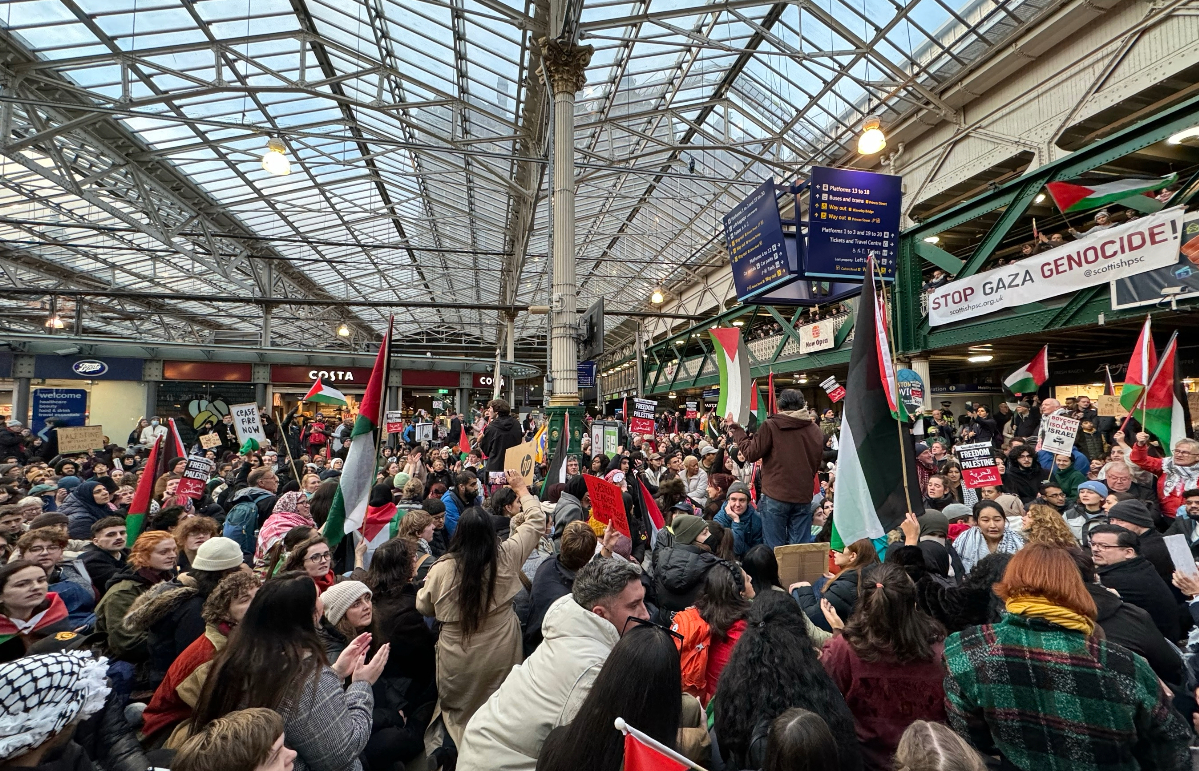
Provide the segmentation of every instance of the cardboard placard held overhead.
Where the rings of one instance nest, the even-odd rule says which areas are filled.
[[[1075,419],[1059,415],[1049,415],[1042,421],[1042,441],[1038,450],[1047,451],[1056,455],[1070,455],[1076,438],[1080,421]]]
[[[61,427],[56,429],[58,441],[58,449],[60,454],[67,454],[85,452],[95,449],[101,449],[104,445],[104,436],[102,426]]]
[[[1115,395],[1101,395],[1095,400],[1098,416],[1121,417],[1125,414],[1120,401],[1120,397]]]
[[[962,473],[962,483],[965,487],[973,489],[985,486],[1000,486],[1002,482],[994,456],[994,447],[990,441],[974,443],[962,444],[954,447],[954,452],[957,456]]]
[[[199,437],[200,446],[204,449],[212,449],[221,445],[222,443],[220,436],[214,433],[209,433]]]
[[[592,506],[592,514],[599,521],[612,526],[627,537],[631,537],[630,529],[628,524],[623,501],[623,493],[620,487],[613,483],[598,477],[587,475],[584,478]]]
[[[207,484],[215,467],[215,460],[200,456],[192,456],[187,458],[184,470],[176,492],[178,496],[197,499],[203,496]]]
[[[532,485],[536,451],[537,447],[535,442],[530,441],[517,445],[506,450],[504,458],[504,470],[515,469],[520,472],[525,481],[526,485]]]
[[[239,445],[243,445],[247,439],[252,438],[256,440],[260,448],[266,446],[266,439],[260,418],[258,405],[254,403],[234,404],[230,408]]]

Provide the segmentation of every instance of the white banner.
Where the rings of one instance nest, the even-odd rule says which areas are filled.
[[[800,327],[799,332],[801,341],[800,348],[800,354],[808,354],[833,348],[835,336],[842,323],[846,321],[849,315],[842,315]]]
[[[266,439],[260,419],[258,405],[253,403],[230,405],[230,412],[234,419],[234,425],[239,443],[243,444],[247,438],[254,438],[258,443],[260,448],[264,448],[266,444]]]
[[[1184,208],[1178,205],[1121,225],[1085,235],[1080,239],[1020,261],[944,285],[931,293],[928,299],[930,327],[947,324],[1054,297],[1173,264],[1177,261]]]

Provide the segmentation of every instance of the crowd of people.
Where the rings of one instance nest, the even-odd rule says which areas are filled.
[[[580,452],[537,468],[533,484],[501,464],[505,452],[535,431],[499,399],[489,402],[468,454],[452,439],[383,448],[363,528],[347,535],[328,528],[348,447],[343,433],[325,430],[323,442],[278,424],[279,450],[196,444],[190,452],[214,455],[214,471],[198,498],[178,495],[185,459],[171,458],[151,469],[142,439],[157,440],[154,422],[104,451],[49,458],[11,421],[0,442],[0,767],[112,771],[400,771],[404,770],[619,771],[626,746],[617,718],[704,769],[978,771],[985,767],[1032,771],[1188,768],[1199,706],[1199,572],[1177,564],[1162,536],[1179,533],[1199,557],[1199,442],[1185,439],[1166,449],[1133,425],[1127,433],[1098,424],[1089,402],[1048,399],[999,411],[971,406],[967,420],[933,410],[915,453],[920,500],[887,537],[830,547],[827,573],[782,584],[775,546],[834,541],[838,423],[831,411],[817,415],[796,390],[782,390],[774,414],[753,429],[712,418],[697,432],[664,414],[654,435],[632,437],[609,456],[585,439]],[[1070,412],[1086,416],[1099,436],[1065,458],[1038,452],[1039,417]],[[1001,484],[970,489],[952,455],[955,443],[991,441],[1001,462]],[[621,488],[627,526],[596,518],[587,477],[599,477]],[[129,511],[138,484],[152,492],[147,512]]]

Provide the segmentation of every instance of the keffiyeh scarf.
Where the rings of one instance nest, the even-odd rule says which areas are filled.
[[[69,651],[24,657],[0,666],[0,761],[7,761],[25,754],[38,747],[73,721],[87,718],[101,709],[110,691],[106,680],[107,658],[94,658],[89,651]]]

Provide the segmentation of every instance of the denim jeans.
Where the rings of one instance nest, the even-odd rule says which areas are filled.
[[[763,494],[758,500],[758,512],[762,518],[765,544],[771,548],[782,545],[813,542],[811,527],[813,516],[811,503],[789,503],[775,500]]]

